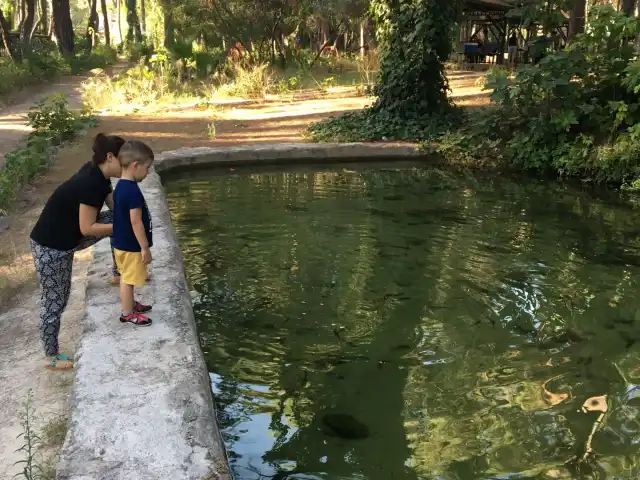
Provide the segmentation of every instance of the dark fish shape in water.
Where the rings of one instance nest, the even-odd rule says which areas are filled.
[[[370,436],[370,429],[351,415],[335,413],[336,414],[325,414],[322,418],[322,423],[325,428],[324,430],[327,435],[334,436],[349,440],[357,440],[364,439]]]
[[[308,211],[308,207],[301,205],[286,204],[285,207],[288,211],[295,212],[304,212]]]
[[[394,213],[384,210],[373,207],[367,208],[367,212],[373,215],[384,218],[393,218],[396,216]]]
[[[384,195],[383,198],[384,200],[389,201],[397,201],[405,199],[403,195],[391,194],[388,195]]]
[[[584,341],[588,339],[586,336],[572,329],[569,329],[561,333],[554,335],[543,340],[538,346],[538,348],[543,349],[548,349],[555,348],[562,345],[569,343],[575,344]]]

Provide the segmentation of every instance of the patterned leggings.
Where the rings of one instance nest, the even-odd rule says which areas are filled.
[[[49,248],[30,240],[31,249],[35,264],[37,274],[41,287],[41,299],[40,322],[41,337],[46,355],[53,356],[59,354],[59,344],[58,339],[62,315],[69,299],[71,288],[73,258],[75,252],[90,247],[103,238],[96,237],[84,237],[79,246],[72,250],[66,251],[61,251]],[[98,223],[110,224],[113,220],[112,212],[100,212]],[[114,276],[120,275],[113,259],[113,272]]]

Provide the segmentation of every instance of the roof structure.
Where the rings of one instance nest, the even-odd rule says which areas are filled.
[[[518,6],[518,2],[511,0],[465,0],[463,3],[463,10],[473,12],[506,12]]]

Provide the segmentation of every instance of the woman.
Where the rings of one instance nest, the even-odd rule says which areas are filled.
[[[73,367],[73,359],[60,353],[58,339],[60,328],[60,319],[70,297],[73,258],[76,251],[87,248],[103,238],[111,236],[113,229],[111,212],[100,212],[105,202],[111,210],[113,205],[111,178],[120,178],[121,168],[117,157],[122,146],[126,142],[121,137],[98,134],[94,140],[92,161],[86,164],[74,175],[58,187],[48,200],[30,236],[30,244],[41,289],[41,336],[46,355],[50,358],[46,366],[49,369],[68,369]],[[114,279],[118,278],[119,274],[114,262],[113,271]]]

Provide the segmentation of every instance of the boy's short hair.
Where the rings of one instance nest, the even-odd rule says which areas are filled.
[[[118,155],[118,159],[122,167],[127,167],[136,162],[144,164],[152,163],[154,159],[154,154],[151,148],[143,142],[136,140],[129,140],[121,148]]]

